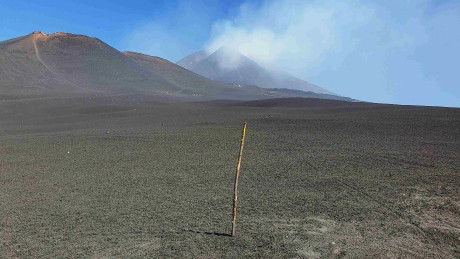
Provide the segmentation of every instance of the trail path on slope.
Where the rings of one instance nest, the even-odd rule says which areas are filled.
[[[82,87],[74,83],[63,77],[56,72],[51,69],[43,60],[41,57],[36,41],[35,37],[33,40],[33,43],[36,56],[39,62],[50,72],[62,80],[78,88],[92,91],[96,92],[100,92],[102,91],[97,91],[95,90]]]

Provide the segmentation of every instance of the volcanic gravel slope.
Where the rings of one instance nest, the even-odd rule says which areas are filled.
[[[460,254],[460,109],[313,101],[284,100],[288,104],[296,103],[296,107],[288,107],[280,100],[263,103],[215,102],[186,103],[182,102],[168,102],[163,98],[130,95],[113,96],[0,101],[0,258],[122,257],[187,258],[206,257],[237,258],[458,258]],[[237,236],[230,238],[233,177],[243,121],[249,122],[240,178]]]

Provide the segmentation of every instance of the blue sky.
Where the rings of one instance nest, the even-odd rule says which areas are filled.
[[[63,1],[51,0],[29,1],[12,1],[0,0],[0,41],[39,31],[50,33],[61,31],[97,37],[118,49],[136,51],[166,58],[174,62],[199,49],[211,49],[223,44],[233,44],[244,54],[259,61],[277,66],[294,75],[339,94],[362,100],[376,102],[460,107],[460,1],[450,0],[389,0],[385,1],[353,0],[336,1],[326,0],[281,0],[213,1],[196,0],[146,1],[98,0]]]
[[[202,48],[204,43],[208,38],[213,22],[218,19],[224,19],[236,13],[243,1],[206,1],[202,0],[184,1],[167,0],[163,1],[143,0],[130,1],[122,0],[80,0],[76,1],[48,0],[28,1],[14,0],[0,0],[0,41],[30,33],[34,31],[42,31],[46,33],[59,32],[68,32],[96,37],[120,50],[130,47],[136,49],[142,49],[131,43],[127,43],[127,39],[133,32],[152,24],[156,24],[162,28],[162,34],[168,33],[175,42],[180,42],[181,50],[170,51],[170,42],[163,42],[164,48],[156,50],[150,49],[150,54],[157,55],[176,61],[191,52]],[[156,35],[149,35],[150,38]]]

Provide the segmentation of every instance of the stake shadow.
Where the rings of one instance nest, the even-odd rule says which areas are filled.
[[[183,229],[183,231],[197,234],[213,235],[216,236],[224,236],[231,237],[231,235],[227,233],[216,232],[206,231],[200,231],[187,229]]]

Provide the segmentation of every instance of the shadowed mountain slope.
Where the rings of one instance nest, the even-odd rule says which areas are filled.
[[[205,56],[207,52],[202,51],[196,52],[177,62],[177,64],[194,72],[214,80],[230,84],[245,85],[253,85],[265,88],[284,88],[300,90],[308,92],[309,91],[322,94],[334,94],[327,90],[297,78],[283,71],[273,68],[263,67],[256,62],[234,50],[230,48],[222,47],[210,55]]]
[[[155,57],[139,53],[131,52],[124,52],[124,54],[135,61],[146,71],[154,71],[158,73],[172,84],[181,87],[180,93],[185,93],[204,92],[216,94],[218,89],[227,89],[233,87],[218,82],[212,81],[202,76],[192,72],[165,59],[159,57]]]

